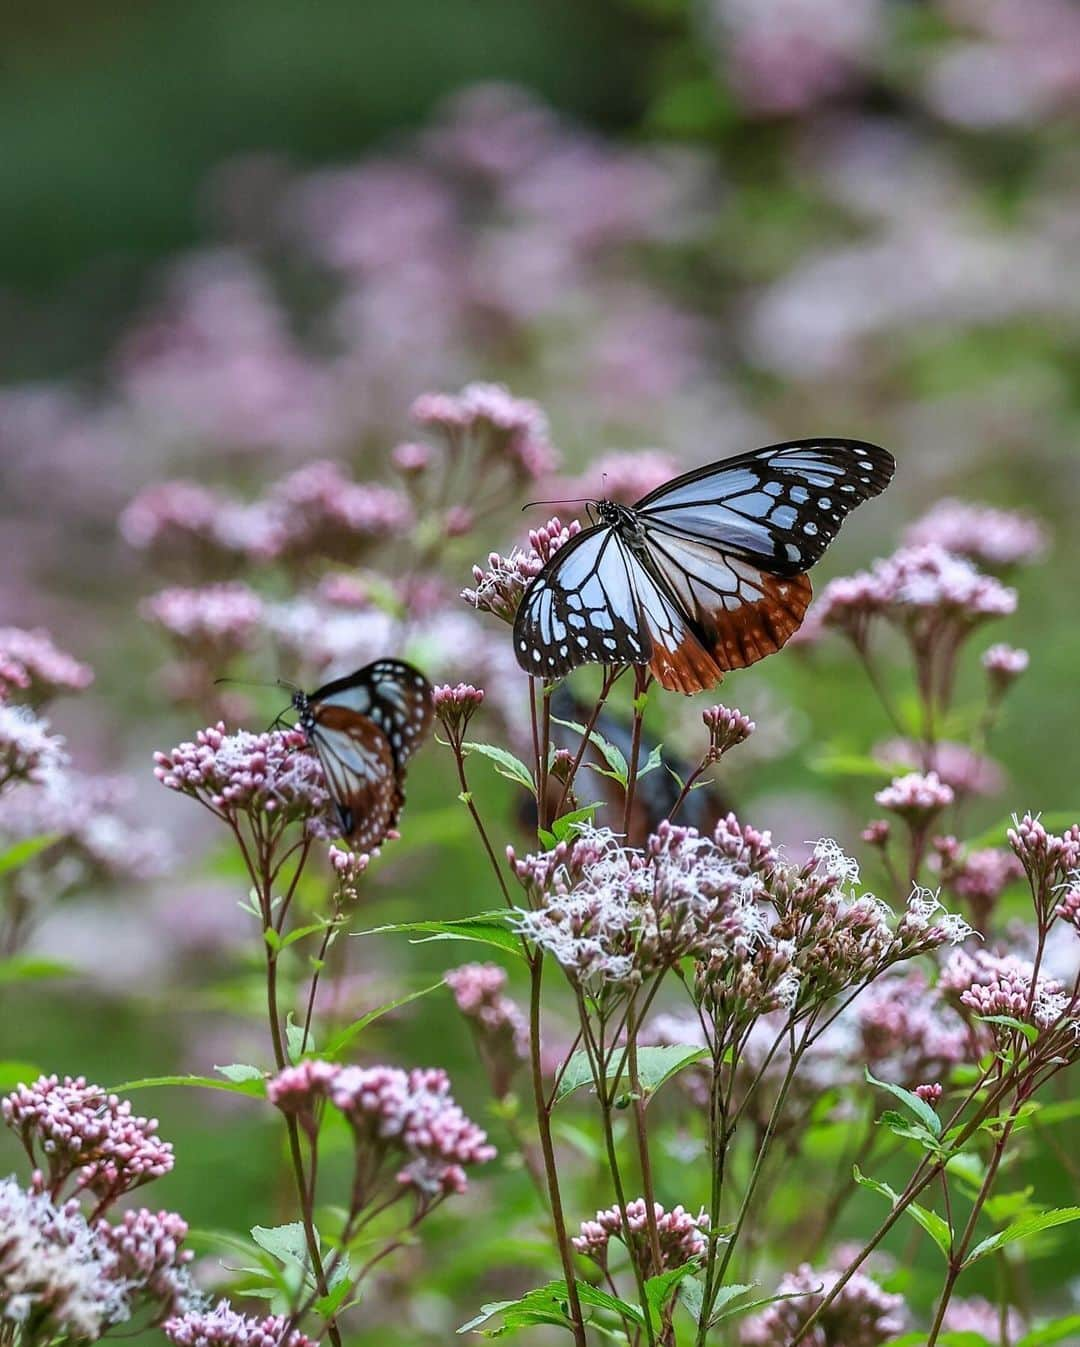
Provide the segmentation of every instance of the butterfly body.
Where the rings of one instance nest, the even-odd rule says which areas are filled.
[[[551,680],[586,662],[648,665],[659,682],[669,689],[691,694],[715,685],[727,670],[745,667],[780,649],[801,625],[813,592],[806,572],[820,557],[851,509],[885,489],[896,466],[887,451],[859,440],[821,439],[775,445],[698,469],[654,489],[632,507],[604,499],[594,505],[598,522],[560,549],[525,591],[515,624],[515,654],[527,672]]]
[[[352,674],[326,684],[310,694],[298,689],[292,699],[299,725],[318,754],[336,809],[343,836],[362,851],[376,848],[396,824],[404,801],[405,768],[409,758],[429,731],[433,717],[431,688],[424,676],[410,664],[397,660],[378,660]]]

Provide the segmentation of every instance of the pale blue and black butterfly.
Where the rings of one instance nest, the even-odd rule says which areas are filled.
[[[344,837],[362,851],[379,846],[396,822],[404,801],[405,764],[430,730],[433,718],[432,689],[424,675],[407,661],[382,658],[349,675],[326,684],[310,694],[297,690],[292,697],[300,727],[318,754]]]
[[[714,686],[728,670],[744,667],[779,650],[801,625],[813,592],[805,572],[820,559],[850,510],[886,489],[896,465],[886,449],[855,439],[823,438],[773,445],[696,469],[653,490],[631,507],[604,500],[595,503],[599,523],[577,535],[555,554],[526,590],[515,621],[514,642],[518,662],[528,673],[551,680],[586,662],[648,666],[664,688],[690,694]]]

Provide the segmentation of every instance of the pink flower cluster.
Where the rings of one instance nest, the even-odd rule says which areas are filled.
[[[1020,677],[1027,671],[1030,663],[1030,654],[1025,650],[1012,647],[1004,643],[996,643],[984,651],[981,661],[996,696],[1000,696]]]
[[[1000,509],[945,498],[934,505],[927,513],[908,528],[904,537],[905,545],[912,547],[935,545],[991,569],[1003,569],[1037,560],[1045,553],[1048,543],[1046,531],[1034,517],[1018,511]]]
[[[558,517],[553,517],[543,526],[529,532],[529,549],[514,548],[507,557],[493,551],[489,555],[487,569],[473,566],[474,587],[462,590],[461,597],[478,610],[489,612],[507,622],[513,622],[525,590],[552,555],[581,531],[581,524],[575,520],[564,526]]]
[[[722,705],[717,705],[705,710],[702,714],[702,719],[710,735],[710,755],[717,760],[731,749],[747,740],[756,728],[755,722],[736,708],[729,708]]]
[[[854,1009],[860,1039],[859,1061],[870,1066],[876,1076],[909,1088],[915,1087],[919,1082],[947,1076],[951,1067],[967,1057],[968,1035],[962,1022],[936,989],[931,989],[924,972],[919,968],[877,980],[858,997]]]
[[[896,779],[888,786],[876,792],[874,799],[881,807],[897,814],[914,827],[923,826],[940,812],[952,804],[955,798],[953,789],[944,783],[934,771],[925,774],[913,772]]]
[[[21,1323],[34,1314],[44,1341],[53,1338],[81,1342],[95,1341],[106,1329],[130,1318],[128,1288],[116,1275],[115,1254],[87,1223],[74,1199],[57,1206],[45,1192],[21,1190],[13,1178],[0,1180],[0,1314],[5,1322]]]
[[[706,1252],[709,1217],[703,1208],[696,1217],[679,1205],[667,1212],[660,1203],[653,1204],[660,1249],[660,1266],[656,1268],[650,1245],[648,1214],[645,1198],[638,1198],[626,1203],[626,1226],[619,1206],[596,1212],[595,1219],[582,1222],[579,1235],[571,1240],[578,1252],[592,1258],[602,1266],[607,1266],[610,1242],[614,1238],[626,1245],[633,1259],[647,1277],[681,1266]]]
[[[998,955],[982,948],[972,953],[956,951],[943,970],[937,987],[957,1004],[979,1017],[1004,1016],[1025,1021],[1043,1029],[1056,1025],[1069,1008],[1069,998],[1056,980],[1041,974],[1036,977],[1032,963],[1015,955]]]
[[[280,480],[270,490],[263,505],[264,519],[263,537],[253,547],[255,560],[299,560],[314,556],[353,564],[366,546],[375,541],[403,534],[412,525],[412,511],[407,499],[394,489],[375,483],[355,483],[337,465],[329,460],[311,463]]]
[[[453,993],[458,1009],[472,1025],[497,1098],[504,1098],[517,1065],[528,1057],[530,1039],[528,1022],[519,1007],[505,992],[508,979],[505,970],[494,964],[469,963],[447,972],[444,979]]]
[[[186,654],[223,661],[252,647],[264,616],[264,604],[259,595],[243,582],[232,581],[195,588],[169,587],[140,604],[140,614],[148,620],[159,624]]]
[[[650,450],[632,452],[616,452],[599,455],[581,476],[561,480],[553,490],[555,496],[588,501],[607,499],[632,505],[652,490],[675,477],[681,470],[677,461],[668,454]]]
[[[384,1157],[393,1156],[400,1167],[396,1174],[397,1184],[415,1189],[424,1202],[443,1194],[464,1192],[466,1185],[465,1167],[491,1160],[497,1152],[487,1142],[486,1133],[469,1120],[452,1098],[447,1073],[435,1068],[406,1071],[391,1067],[343,1067],[311,1060],[283,1071],[268,1083],[268,1097],[282,1110],[310,1120],[318,1102],[328,1098],[351,1124],[358,1145],[357,1163],[366,1173],[377,1171]]]
[[[957,797],[976,795],[992,796],[1001,792],[1005,784],[1004,774],[998,763],[958,742],[942,739],[927,747],[907,738],[896,738],[875,747],[874,755],[877,760],[894,771],[919,769],[936,774],[942,784],[951,789]]]
[[[173,1314],[195,1298],[187,1269],[194,1256],[192,1251],[181,1248],[188,1232],[188,1224],[177,1214],[162,1210],[156,1212],[143,1208],[126,1211],[115,1225],[101,1219],[95,1227],[99,1237],[114,1254],[114,1276],[156,1303],[160,1313]]]
[[[420,425],[443,432],[452,448],[460,448],[467,438],[479,446],[481,456],[493,463],[508,463],[521,480],[536,480],[550,473],[557,465],[557,456],[550,442],[547,419],[540,406],[533,401],[514,397],[502,384],[473,383],[466,386],[459,394],[427,393],[414,402],[410,413]]]
[[[1024,1320],[1018,1311],[1010,1306],[1005,1313],[1005,1327],[1006,1337],[1002,1338],[1002,1307],[979,1295],[966,1298],[953,1298],[948,1305],[941,1326],[947,1333],[974,1335],[981,1338],[988,1344],[996,1344],[1000,1347],[1005,1343],[1015,1343],[1021,1339],[1026,1331]]]
[[[156,1135],[157,1120],[133,1114],[130,1104],[79,1078],[52,1076],[41,1076],[31,1085],[21,1084],[0,1102],[0,1116],[19,1138],[33,1164],[48,1173],[50,1190],[55,1195],[70,1175],[79,1173],[79,1186],[110,1200],[171,1171],[174,1161],[172,1146]]]
[[[166,787],[195,798],[232,823],[241,815],[269,814],[281,822],[303,822],[318,828],[330,801],[322,769],[302,733],[296,730],[272,731],[259,734],[243,731],[228,736],[222,723],[199,732],[194,742],[185,742],[166,753],[155,753],[155,777]]]
[[[121,532],[129,545],[147,553],[160,565],[179,567],[199,575],[227,572],[242,564],[255,565],[284,561],[294,564],[314,557],[353,563],[372,542],[404,532],[412,525],[412,510],[407,498],[395,489],[376,483],[354,482],[332,461],[315,461],[273,483],[262,499],[249,503],[220,495],[198,484],[182,481],[165,482],[146,489],[129,504],[120,519]]]
[[[998,848],[986,848],[965,852],[955,837],[947,836],[934,839],[934,852],[942,883],[953,894],[967,903],[974,914],[978,929],[985,931],[988,926],[989,915],[997,901],[1009,884],[1023,877],[1023,867],[1014,853]]]
[[[26,707],[5,704],[0,701],[0,790],[10,781],[41,781],[66,762],[67,757],[63,739],[51,733],[47,721],[41,719]]]
[[[898,1294],[887,1293],[868,1275],[856,1271],[802,1341],[813,1347],[881,1347],[904,1330],[906,1317],[904,1299]],[[843,1272],[843,1268],[818,1272],[808,1264],[803,1264],[779,1282],[775,1294],[791,1298],[777,1302],[745,1322],[739,1338],[744,1347],[786,1347],[835,1286]]]
[[[1,627],[0,632],[0,704],[16,695],[30,704],[37,706],[59,694],[84,690],[93,680],[93,672],[90,667],[58,648],[47,632],[41,629],[29,630],[16,627]]]
[[[452,736],[463,734],[473,715],[478,711],[484,700],[484,691],[466,683],[459,683],[454,686],[446,684],[438,686],[433,690],[433,705],[435,714]]]
[[[1067,883],[1080,868],[1080,824],[1074,824],[1061,835],[1050,833],[1037,815],[1026,814],[1020,819],[1014,819],[1014,826],[1007,831],[1008,842],[1024,869],[1040,907],[1046,905],[1050,892]]]
[[[889,558],[876,562],[870,571],[832,581],[824,588],[815,610],[816,626],[839,629],[861,645],[865,640],[867,624],[873,617],[882,617],[904,628],[932,620],[938,625],[947,622],[965,631],[988,619],[1010,615],[1016,611],[1017,595],[994,577],[980,573],[968,559],[953,554],[934,542],[902,549]]]
[[[226,1301],[220,1301],[213,1310],[194,1310],[169,1318],[163,1325],[164,1332],[175,1347],[316,1347],[316,1343],[297,1329],[289,1329],[289,1320],[284,1316],[269,1316],[262,1319],[237,1313]]]

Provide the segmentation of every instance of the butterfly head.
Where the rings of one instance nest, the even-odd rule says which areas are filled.
[[[633,508],[612,500],[598,500],[596,504],[596,514],[601,524],[616,529],[627,544],[632,546],[636,543],[644,545],[645,539],[640,519]]]
[[[294,689],[291,700],[292,708],[296,711],[300,728],[307,732],[314,724],[314,716],[308,694],[301,689]]]

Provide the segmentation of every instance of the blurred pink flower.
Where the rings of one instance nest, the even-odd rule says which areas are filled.
[[[62,693],[85,690],[93,680],[93,670],[57,647],[48,632],[41,629],[29,630],[16,627],[2,627],[0,631],[0,703],[14,694],[19,700],[38,705]]]
[[[145,618],[160,625],[176,642],[185,653],[195,657],[224,663],[233,656],[251,648],[259,631],[264,614],[264,604],[259,595],[244,583],[233,581],[196,588],[170,587],[143,601],[139,611]]]
[[[557,495],[589,501],[610,499],[631,505],[654,488],[669,480],[679,472],[679,464],[669,455],[653,449],[634,452],[613,452],[597,457],[581,476],[561,479],[554,490]]]
[[[1046,552],[1049,540],[1044,526],[1031,515],[1021,511],[1007,510],[945,498],[904,531],[904,544],[910,547],[936,545],[990,569],[1005,568],[1037,560]]]
[[[553,471],[557,464],[557,455],[550,441],[547,417],[536,402],[512,396],[508,389],[498,384],[474,383],[466,386],[460,394],[428,393],[417,398],[411,409],[412,418],[427,428],[442,431],[456,449],[466,436],[477,444],[483,457],[491,462],[508,464],[523,480],[536,480]]]
[[[818,1321],[814,1333],[806,1340],[813,1347],[881,1347],[903,1331],[907,1318],[904,1298],[898,1294],[886,1293],[871,1277],[860,1271],[852,1275]],[[817,1272],[810,1264],[802,1264],[795,1271],[784,1276],[776,1287],[776,1294],[785,1298],[744,1322],[739,1338],[744,1347],[786,1347],[812,1313],[818,1309],[846,1270],[842,1267]]]
[[[8,705],[0,701],[0,790],[9,783],[19,781],[41,781],[68,760],[62,737],[50,733],[48,722],[38,717],[27,707]]]

